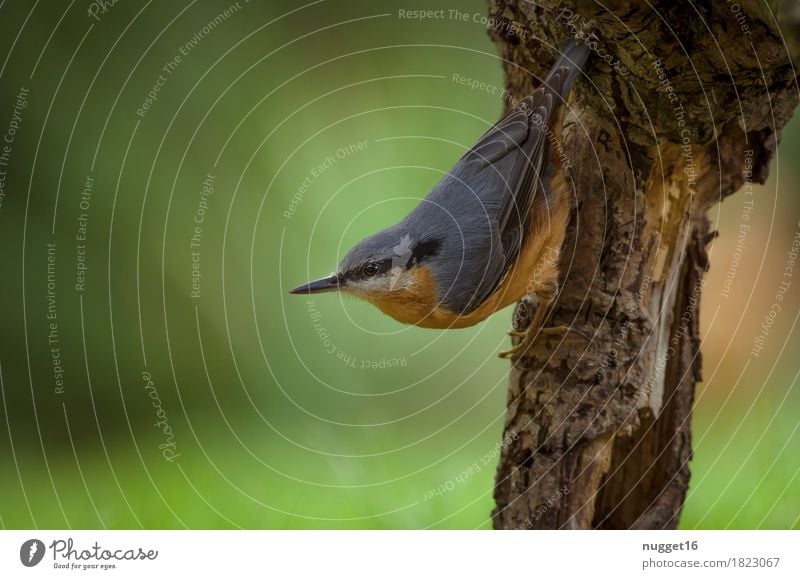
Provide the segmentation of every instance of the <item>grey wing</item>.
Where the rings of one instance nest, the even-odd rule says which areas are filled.
[[[470,262],[447,281],[449,291],[442,299],[449,308],[462,314],[468,314],[489,298],[515,262],[530,224],[535,194],[542,191],[540,182],[549,148],[546,136],[548,122],[553,112],[553,94],[538,89],[488,131],[451,171],[450,176],[457,182],[470,184],[470,194],[481,202],[481,211],[473,209],[467,213],[481,213],[477,221],[485,221],[490,229],[483,235],[475,235],[476,224],[462,223],[462,228],[474,233],[465,243],[465,252]],[[462,204],[468,195],[465,191],[460,197]],[[478,240],[474,247],[468,247],[472,240]],[[450,194],[454,193],[451,183]]]
[[[420,206],[410,215],[409,224],[416,224],[422,237],[445,239],[436,267],[442,302],[453,311],[466,315],[485,302],[496,290],[516,261],[535,212],[547,207],[549,191],[547,184],[554,168],[550,163],[549,131],[555,114],[591,53],[588,46],[569,41],[543,84],[496,124],[470,149],[437,186]],[[458,225],[454,233],[453,220]]]

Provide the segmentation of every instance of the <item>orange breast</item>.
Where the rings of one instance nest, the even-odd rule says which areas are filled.
[[[414,269],[413,291],[405,289],[391,293],[391,299],[379,296],[372,296],[367,298],[384,313],[401,322],[428,328],[444,329],[469,327],[482,321],[492,314],[518,301],[526,294],[534,294],[544,288],[551,288],[558,276],[558,257],[563,244],[569,215],[569,192],[563,171],[561,159],[552,147],[550,161],[557,169],[550,183],[553,199],[549,200],[550,206],[534,207],[531,228],[525,235],[516,264],[506,275],[496,290],[484,303],[467,315],[460,315],[447,309],[439,300],[433,276],[427,266],[421,266]],[[553,130],[556,135],[561,135],[563,108],[557,113],[553,123]]]
[[[469,327],[482,321],[495,312],[517,301],[527,294],[536,293],[540,288],[548,286],[558,275],[558,255],[563,241],[568,215],[568,204],[565,197],[559,193],[558,198],[545,215],[535,216],[531,229],[525,237],[516,265],[510,270],[496,290],[483,304],[468,314],[460,315],[447,309],[439,300],[435,281],[428,266],[423,265],[411,270],[414,276],[413,289],[401,289],[393,292],[388,296],[373,296],[366,298],[384,313],[401,322],[428,328],[444,329]],[[564,183],[558,183],[559,190]]]

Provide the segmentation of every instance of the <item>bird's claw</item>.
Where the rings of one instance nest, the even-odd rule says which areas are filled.
[[[498,355],[501,359],[510,359],[515,362],[525,355],[538,334],[546,335],[561,334],[565,334],[569,332],[573,332],[588,340],[586,335],[580,331],[570,326],[563,325],[547,327],[536,327],[532,325],[524,331],[513,330],[508,332],[508,336],[520,338],[520,342],[512,346],[510,350],[500,352]]]
[[[521,349],[522,342],[519,343],[521,344],[513,345],[511,349],[498,353],[498,357],[502,359],[510,359],[515,362],[520,357],[519,353]]]
[[[540,329],[540,332],[545,335],[550,334],[556,334],[572,332],[577,334],[584,338],[584,339],[589,340],[590,338],[585,334],[579,330],[571,326],[559,325],[560,326],[549,327]]]

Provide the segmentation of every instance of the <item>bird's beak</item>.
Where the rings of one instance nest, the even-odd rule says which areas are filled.
[[[306,294],[319,293],[340,290],[340,282],[338,274],[332,274],[329,276],[318,280],[312,281],[306,284],[291,290],[289,293],[294,294]]]

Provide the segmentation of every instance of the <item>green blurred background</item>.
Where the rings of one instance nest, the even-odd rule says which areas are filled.
[[[510,309],[471,329],[441,332],[401,326],[362,303],[333,295],[288,297],[286,289],[329,272],[352,243],[403,216],[501,112],[502,100],[490,90],[472,90],[452,80],[457,73],[502,88],[501,66],[480,18],[487,10],[482,1],[456,3],[187,1],[173,3],[121,0],[101,11],[92,2],[1,2],[0,134],[11,124],[20,89],[30,91],[12,145],[0,215],[1,305],[0,524],[5,528],[489,528],[494,470],[502,431],[508,364],[495,356],[507,343]],[[711,249],[712,267],[703,301],[704,381],[696,397],[694,474],[682,524],[686,528],[797,528],[800,512],[800,450],[797,339],[798,287],[791,288],[762,355],[751,360],[749,352],[781,277],[800,214],[797,194],[800,123],[788,126],[768,184],[756,190],[751,225],[729,297],[722,286],[734,253],[745,197],[734,195],[711,216],[722,233]],[[454,7],[469,18],[417,21],[398,17],[399,10]],[[77,289],[79,252],[85,251],[85,285]],[[156,100],[139,112],[157,83]],[[90,178],[89,204],[81,205]],[[462,474],[478,461],[478,472]],[[85,226],[86,242],[75,239]]]

